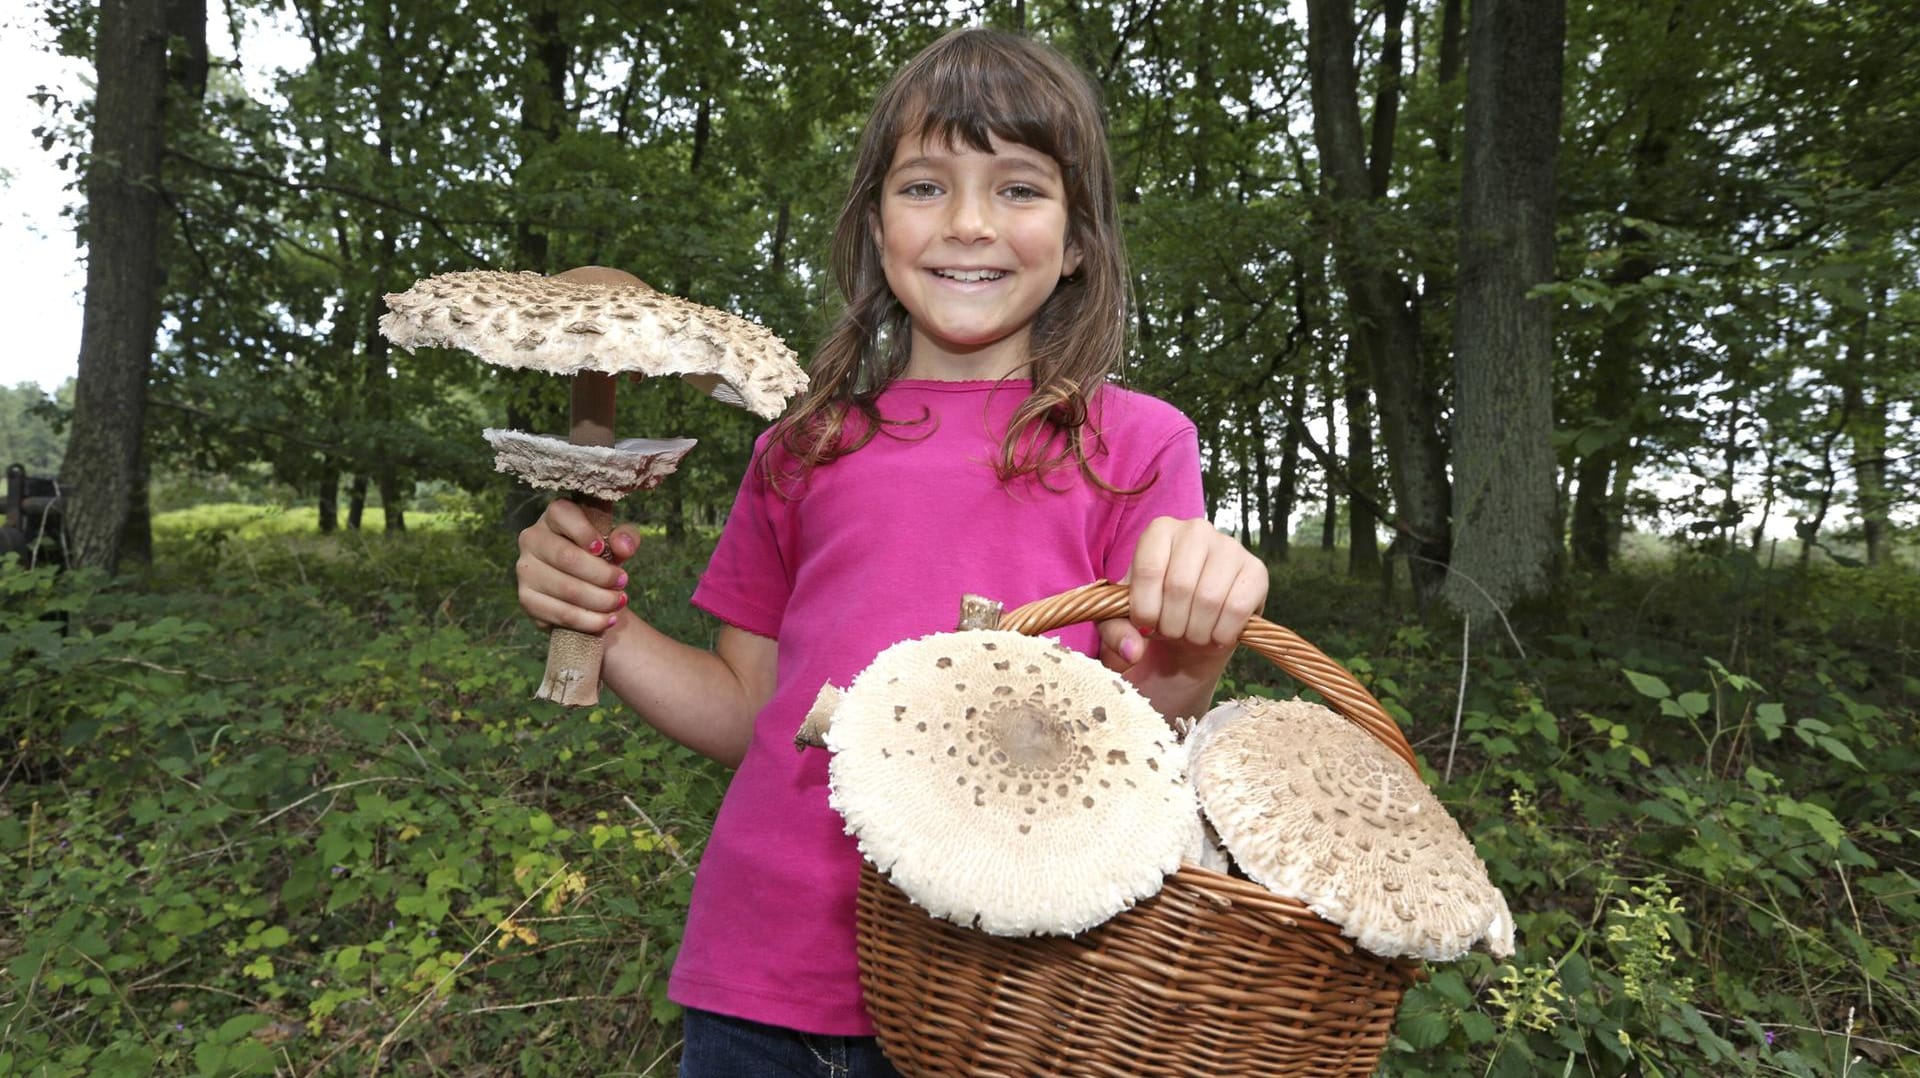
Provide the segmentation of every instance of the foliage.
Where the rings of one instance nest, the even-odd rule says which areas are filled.
[[[0,789],[0,940],[0,1072],[46,1074],[367,1073],[635,1073],[668,1068],[677,1029],[663,991],[697,854],[726,776],[608,706],[566,716],[527,698],[540,666],[540,638],[512,608],[505,536],[458,512],[401,536],[315,535],[311,515],[236,505],[162,515],[158,574],[144,582],[0,571],[0,727],[10,747]],[[1920,581],[1906,573],[1763,567],[1738,557],[1685,559],[1583,582],[1572,629],[1518,653],[1475,645],[1455,749],[1449,722],[1461,671],[1451,636],[1379,609],[1373,594],[1302,558],[1275,578],[1274,611],[1352,667],[1409,727],[1442,798],[1469,829],[1518,915],[1520,952],[1504,965],[1480,955],[1439,967],[1405,999],[1386,1074],[1920,1074],[1920,898],[1911,774],[1920,771]],[[687,544],[648,540],[658,572],[637,578],[634,605],[686,640],[712,631],[685,603],[713,536],[699,531]],[[1237,659],[1228,692],[1288,693],[1270,666]]]
[[[563,715],[528,699],[539,672],[542,639],[510,610],[511,590],[500,572],[499,535],[453,524],[400,537],[323,539],[311,532],[205,511],[159,523],[169,576],[144,589],[82,573],[0,572],[0,650],[6,654],[0,725],[10,747],[0,785],[0,871],[11,883],[0,903],[0,1073],[100,1075],[362,1072],[382,1054],[407,1074],[423,1068],[571,1075],[622,1058],[639,1071],[672,1048],[663,965],[676,945],[695,858],[725,778],[610,707]],[[642,600],[657,610],[687,610],[697,549],[649,545],[664,566]],[[676,632],[703,632],[686,614]]]
[[[15,463],[24,465],[31,477],[57,477],[64,449],[60,412],[71,403],[73,386],[70,380],[57,394],[49,395],[32,382],[10,387],[0,386],[0,469]]]

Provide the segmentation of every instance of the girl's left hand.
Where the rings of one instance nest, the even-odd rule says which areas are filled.
[[[1203,651],[1217,656],[1221,666],[1250,618],[1262,611],[1268,588],[1268,568],[1256,555],[1206,521],[1160,517],[1151,522],[1138,541],[1125,583],[1129,586],[1130,618],[1100,622],[1101,660],[1111,669],[1125,673],[1146,655],[1148,636],[1176,651]]]

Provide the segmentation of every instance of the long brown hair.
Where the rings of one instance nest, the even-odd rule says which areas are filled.
[[[850,190],[837,221],[830,266],[846,304],[810,367],[811,389],[776,427],[777,443],[798,474],[858,449],[884,428],[875,399],[906,368],[911,337],[909,316],[887,286],[873,229],[883,182],[901,139],[910,135],[991,153],[991,137],[1019,143],[1050,156],[1061,168],[1068,214],[1067,243],[1082,255],[1076,272],[1063,278],[1035,315],[1029,349],[1032,391],[1014,411],[995,468],[1002,481],[1045,472],[1071,459],[1091,482],[1111,490],[1089,467],[1083,435],[1089,399],[1119,366],[1125,344],[1128,280],[1103,112],[1093,82],[1061,54],[1044,44],[1000,31],[974,28],[951,31],[920,52],[897,73],[880,95],[860,140]]]

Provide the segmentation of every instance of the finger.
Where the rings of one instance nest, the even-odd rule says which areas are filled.
[[[1237,639],[1244,615],[1236,621],[1231,605],[1245,559],[1238,544],[1216,532],[1209,538],[1205,562],[1195,589],[1185,640],[1198,646],[1230,642]]]
[[[611,586],[603,586],[570,574],[552,565],[531,559],[523,559],[517,565],[518,595],[523,610],[537,621],[545,621],[581,631],[594,631],[605,626],[608,617],[627,605],[626,575],[615,569]],[[595,560],[596,565],[611,569]]]
[[[566,499],[557,499],[550,503],[538,523],[544,525],[551,531],[567,538],[582,548],[597,556],[604,547],[595,548],[595,544],[603,541],[602,535],[579,505]]]
[[[1195,610],[1195,601],[1207,563],[1211,528],[1202,521],[1182,522],[1174,539],[1161,585],[1161,614],[1155,626],[1156,635],[1172,639],[1184,639],[1191,636],[1191,621],[1204,614]],[[1205,630],[1210,635],[1212,626],[1210,621]]]
[[[619,564],[631,558],[638,550],[641,543],[641,534],[637,525],[629,524],[621,524],[614,528],[608,540],[614,563]]]
[[[1101,643],[1100,660],[1109,669],[1117,673],[1124,673],[1138,662],[1145,650],[1145,639],[1128,619],[1108,619],[1097,624]]]
[[[1262,612],[1269,587],[1269,578],[1266,564],[1255,557],[1248,557],[1236,577],[1220,621],[1216,627],[1215,642],[1223,645],[1237,642],[1251,620]]]
[[[1150,523],[1137,542],[1125,581],[1129,588],[1130,620],[1140,631],[1152,631],[1162,618],[1161,587],[1171,550],[1170,521],[1162,517]]]
[[[586,546],[579,542],[576,531],[568,521],[568,511],[551,511],[519,535],[520,556],[516,564],[516,574],[523,576],[535,566],[545,566],[605,589],[624,588],[624,571],[593,553],[593,544],[601,542],[597,536]],[[567,531],[558,531],[552,525],[557,522]],[[589,524],[586,534],[593,534]]]

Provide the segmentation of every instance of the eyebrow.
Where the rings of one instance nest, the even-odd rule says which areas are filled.
[[[1000,154],[994,154],[998,167],[1006,167],[1034,174],[1043,178],[1052,178],[1053,172],[1029,157]],[[933,167],[941,160],[925,155],[921,155],[899,163],[889,168],[885,176],[890,178],[900,172],[922,167]]]

